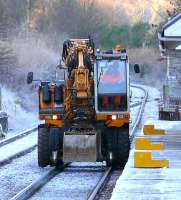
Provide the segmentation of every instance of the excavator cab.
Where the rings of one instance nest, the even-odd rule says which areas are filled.
[[[129,69],[127,61],[127,57],[124,56],[120,54],[100,54],[96,57],[95,72],[95,84],[96,82],[95,89],[96,95],[95,104],[96,112],[99,113],[108,113],[112,112],[117,113],[127,112],[129,109],[129,103],[128,105],[129,97],[129,92],[127,75]]]
[[[128,57],[125,48],[119,51],[115,51],[99,52],[95,57],[94,74],[95,108],[97,123],[101,127],[102,123],[101,138],[101,151],[103,159],[107,161],[107,165],[113,166],[117,166],[123,168],[128,159],[130,147],[129,132],[130,113],[129,108],[129,93],[130,89],[129,80],[129,68]]]

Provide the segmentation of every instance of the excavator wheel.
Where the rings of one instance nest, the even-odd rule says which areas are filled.
[[[48,128],[43,125],[39,125],[38,130],[38,165],[41,167],[45,167],[50,164],[50,154],[51,154],[49,142],[50,138],[50,135],[49,128]]]
[[[105,140],[105,145],[106,153],[105,151],[106,161],[108,166],[112,166],[118,168],[122,168],[122,170],[127,162],[129,156],[130,148],[129,129],[129,125],[127,124],[120,128],[115,127],[107,128],[107,130],[105,132],[105,137],[104,142]]]
[[[62,163],[63,149],[63,137],[64,133],[63,129],[54,127],[53,127],[51,128],[50,129],[50,143],[49,141],[50,147],[50,161],[51,159],[50,165],[53,166],[60,166],[63,162]],[[56,156],[54,161],[53,157],[53,152],[57,154],[55,154]]]

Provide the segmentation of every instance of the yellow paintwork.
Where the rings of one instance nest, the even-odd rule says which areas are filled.
[[[107,117],[109,115],[105,114],[97,114],[96,116],[97,120],[101,120],[105,121],[105,125],[109,127],[121,127],[125,124],[128,124],[130,121],[129,117],[128,119],[124,118],[119,118],[115,120],[108,120]],[[128,114],[130,113],[126,113],[124,114]]]
[[[155,129],[154,125],[145,125],[143,131],[145,135],[165,135],[165,130],[161,129]]]
[[[164,144],[158,143],[160,144],[153,144],[151,143],[151,139],[147,138],[136,138],[135,143],[135,149],[138,150],[163,150],[164,148]]]
[[[111,114],[96,114],[96,119],[99,120],[107,120],[107,116],[110,115],[115,115],[113,113]],[[116,120],[123,120],[123,118],[119,118]],[[125,119],[124,117],[124,120],[130,121],[130,119]],[[125,115],[129,115],[129,113],[124,113]],[[130,117],[129,116],[129,118],[130,118]]]
[[[115,120],[107,120],[105,123],[106,126],[109,127],[122,127],[124,124],[129,123],[129,120],[122,119],[119,119]]]
[[[73,70],[76,72],[74,73],[75,77],[74,85],[73,85],[77,92],[77,97],[87,97],[90,92],[91,84],[90,86],[89,75],[89,70],[84,67],[85,66],[80,66],[80,68]],[[79,53],[82,54],[82,52]],[[82,60],[81,62],[83,62]]]
[[[81,98],[82,97],[87,97],[87,93],[83,91],[79,91],[78,93],[77,91],[77,97]]]
[[[97,114],[96,116],[97,120],[107,120],[107,115],[105,114]]]
[[[50,125],[52,125],[60,128],[63,127],[64,123],[64,121],[62,120],[45,120],[45,124]]]
[[[64,103],[65,113],[64,117],[65,119],[70,121],[74,120],[76,114],[73,107],[74,103],[72,99],[72,90],[74,90],[76,94],[76,99],[77,107],[79,107],[79,105],[84,105],[86,108],[85,114],[88,119],[92,119],[95,117],[95,113],[93,107],[91,107],[92,103],[92,99],[91,99],[87,97],[92,96],[92,89],[94,86],[93,76],[91,75],[87,65],[84,61],[85,54],[90,59],[92,66],[94,63],[94,53],[93,48],[90,47],[90,45],[89,40],[85,39],[71,39],[71,45],[67,48],[68,54],[65,61],[64,61],[66,66],[68,67],[70,62],[73,58],[77,58],[77,62],[75,62],[76,66],[71,70],[71,74],[72,80],[69,79],[69,76],[65,82],[66,83],[64,87]]]
[[[153,160],[152,157],[152,153],[150,152],[135,152],[134,157],[134,167],[137,168],[158,168],[169,167],[169,161],[167,160]]]

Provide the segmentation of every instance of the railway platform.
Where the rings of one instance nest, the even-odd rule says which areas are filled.
[[[159,199],[168,200],[180,200],[181,194],[180,183],[181,185],[181,126],[181,122],[177,122],[154,120],[148,120],[145,124],[154,124],[157,129],[165,129],[165,135],[149,135],[149,137],[153,143],[163,143],[165,148],[161,151],[152,151],[153,159],[156,160],[158,159],[161,160],[165,159],[169,161],[169,167],[159,168],[134,168],[134,154],[136,151],[133,145],[128,162],[126,165],[122,175],[118,180],[114,189],[111,200],[119,200],[117,199],[126,200],[155,200]],[[137,137],[145,137],[143,130],[137,133]]]

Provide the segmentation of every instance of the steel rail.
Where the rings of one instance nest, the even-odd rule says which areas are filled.
[[[9,200],[26,200],[30,198],[31,197],[46,184],[53,178],[64,170],[70,163],[68,163],[58,168],[54,168],[49,170],[46,174],[43,175],[32,183],[18,193],[13,197]]]
[[[142,100],[135,103],[132,103],[130,106],[130,108],[133,108],[141,105],[142,104]],[[134,87],[139,89],[141,89],[137,87],[140,87],[132,84],[131,87]],[[143,87],[141,90],[143,91]],[[141,98],[144,99],[144,98],[145,97]],[[145,92],[144,93],[145,95]]]
[[[6,158],[2,160],[0,160],[0,167],[4,166],[4,165],[8,164],[13,161],[13,160],[23,156],[35,150],[37,146],[37,144],[33,144],[35,145],[29,146],[29,147],[18,152],[9,156]],[[18,134],[14,136],[1,141],[0,144],[0,148],[16,141],[17,140],[21,139],[36,131],[37,129],[37,127],[32,127],[34,128],[29,129]]]
[[[111,173],[112,169],[112,167],[109,167],[105,172],[103,176],[101,178],[97,184],[93,189],[89,195],[88,196],[87,200],[94,200],[96,196],[103,187],[106,182],[108,178]]]
[[[4,165],[8,164],[13,161],[13,160],[21,157],[29,153],[30,153],[36,149],[37,145],[36,143],[35,145],[33,145],[27,148],[12,155],[7,157],[8,158],[6,158],[2,160],[0,160],[0,167],[4,166]]]
[[[9,200],[26,200],[32,196],[41,188],[48,182],[58,174],[62,171],[63,171],[65,167],[67,167],[68,164],[65,165],[58,169],[56,168],[52,169],[33,183],[29,185],[12,198]],[[131,131],[130,138],[131,142],[133,141],[136,130],[137,129],[144,111],[144,108],[148,97],[148,93],[147,92],[143,87],[135,85],[130,86],[136,88],[143,90],[142,91],[144,92],[145,96],[140,107],[140,109],[136,118],[136,120]],[[90,194],[89,194],[87,199],[90,200],[94,200],[99,192],[101,190],[108,180],[108,179],[111,175],[112,169],[112,167],[109,167],[105,172],[104,174],[97,184],[93,189]]]
[[[130,108],[133,108],[138,106],[142,104],[142,102],[138,102],[136,103],[135,103],[131,105],[130,104]]]
[[[148,97],[148,92],[141,86],[135,85],[131,85],[131,87],[137,88],[143,91],[145,95],[142,101],[139,111],[134,124],[130,133],[130,139],[131,143],[133,142],[135,135],[135,133],[140,123],[144,110]]]
[[[37,129],[37,127],[34,127],[25,131],[21,132],[18,134],[12,137],[5,139],[1,141],[0,142],[0,147],[2,147],[13,142],[26,136],[32,133],[33,131],[34,133]]]
[[[140,123],[144,110],[148,97],[148,93],[143,87],[136,85],[131,85],[131,87],[137,88],[143,91],[144,93],[144,97],[141,104],[139,111],[134,124],[132,129],[130,133],[130,140],[132,144],[135,135],[136,129],[137,131],[138,126]],[[113,169],[111,167],[107,169],[105,173],[102,177],[98,183],[93,189],[89,195],[87,199],[88,200],[95,200],[97,196],[108,180],[111,175],[111,174],[113,171]]]

